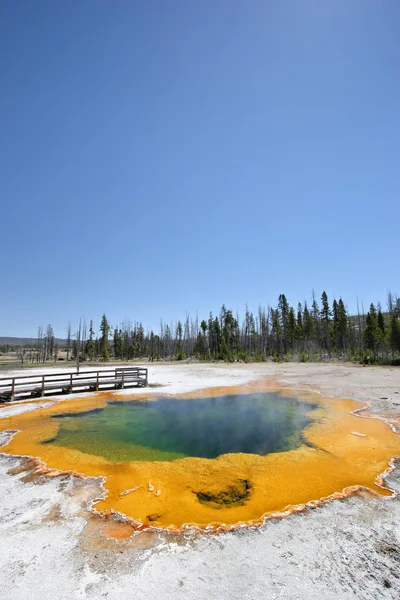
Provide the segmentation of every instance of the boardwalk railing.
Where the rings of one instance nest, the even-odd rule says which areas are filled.
[[[148,385],[148,368],[136,367],[121,367],[123,368],[107,369],[95,371],[65,372],[51,373],[40,375],[21,376],[0,378],[0,401],[10,401],[30,397],[42,397],[49,393],[81,393],[85,391],[96,391],[108,389],[119,389],[132,386],[139,387],[144,387]]]

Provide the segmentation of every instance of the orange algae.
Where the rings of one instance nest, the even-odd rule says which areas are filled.
[[[131,522],[116,537],[129,537],[135,528],[162,527],[174,531],[193,524],[201,528],[223,529],[244,524],[259,524],[266,517],[284,516],[331,497],[343,497],[365,487],[385,496],[392,492],[382,486],[380,475],[386,470],[392,457],[400,455],[400,436],[396,435],[384,421],[374,418],[364,418],[351,414],[364,406],[358,401],[318,398],[310,392],[301,392],[301,400],[310,403],[310,416],[313,422],[303,431],[307,443],[294,450],[264,456],[240,453],[222,455],[214,459],[186,458],[165,462],[113,462],[72,449],[40,442],[57,434],[59,423],[50,417],[61,412],[77,413],[104,407],[112,395],[103,393],[83,398],[76,398],[41,409],[1,420],[1,430],[19,430],[3,451],[10,454],[38,457],[50,470],[70,471],[88,476],[104,477],[105,497],[96,503],[96,510],[106,514],[119,513],[126,516]],[[178,396],[182,398],[277,390],[270,382],[255,382],[245,386],[225,388],[214,388]],[[151,399],[150,395],[135,395],[135,399]],[[114,395],[119,400],[131,400],[122,395]],[[108,526],[109,535],[113,535],[114,527]],[[294,393],[284,389],[286,396]]]

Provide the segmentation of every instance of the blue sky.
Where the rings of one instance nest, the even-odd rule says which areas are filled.
[[[341,295],[353,311],[358,297],[366,304],[385,299],[388,288],[399,293],[400,153],[400,3],[396,0],[313,0],[273,2],[267,0],[199,2],[175,1],[0,1],[0,60],[1,76],[0,117],[2,284],[0,307],[0,335],[35,335],[38,325],[52,323],[56,334],[63,337],[68,320],[93,319],[97,328],[103,311],[114,326],[126,319],[141,320],[145,327],[157,327],[161,316],[168,322],[198,312],[201,318],[224,304],[243,314],[246,301],[253,310],[261,303],[275,305],[282,291],[291,303],[310,299],[313,287],[318,297],[325,288],[330,300]]]

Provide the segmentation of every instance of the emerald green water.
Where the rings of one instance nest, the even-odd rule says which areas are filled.
[[[195,457],[213,458],[226,453],[250,453],[264,455],[269,453],[286,451],[297,447],[303,442],[302,431],[311,421],[310,412],[313,407],[308,404],[272,393],[259,393],[243,395],[232,395],[215,398],[179,399],[164,397],[146,402],[128,401],[122,402],[110,401],[105,408],[82,414],[70,415],[54,415],[60,425],[57,437],[44,442],[75,449],[88,454],[100,456],[114,462],[137,461],[168,461],[190,456]]]

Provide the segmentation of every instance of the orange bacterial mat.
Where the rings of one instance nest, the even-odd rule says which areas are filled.
[[[273,388],[271,382],[257,382],[234,388],[213,388],[179,396],[187,400],[204,397],[218,397],[230,394],[246,394],[275,391],[310,405],[310,422],[303,431],[304,443],[291,450],[266,454],[229,453],[213,458],[186,457],[167,461],[139,461],[117,462],[71,448],[43,442],[57,436],[60,422],[53,416],[68,413],[73,414],[104,408],[111,398],[123,401],[133,400],[123,395],[104,393],[57,402],[50,406],[0,420],[0,430],[14,430],[18,432],[1,451],[8,454],[36,457],[49,469],[78,473],[85,476],[104,477],[104,498],[96,502],[94,508],[101,512],[115,512],[126,516],[136,528],[157,527],[180,530],[185,526],[197,526],[203,529],[222,529],[245,524],[261,524],[265,518],[282,516],[332,497],[343,497],[365,487],[381,495],[390,495],[391,491],[384,487],[380,475],[388,469],[391,459],[400,454],[400,438],[384,420],[369,417],[364,411],[356,415],[365,405],[353,400],[324,398],[312,393]],[[155,396],[141,394],[133,399],[151,401]]]

